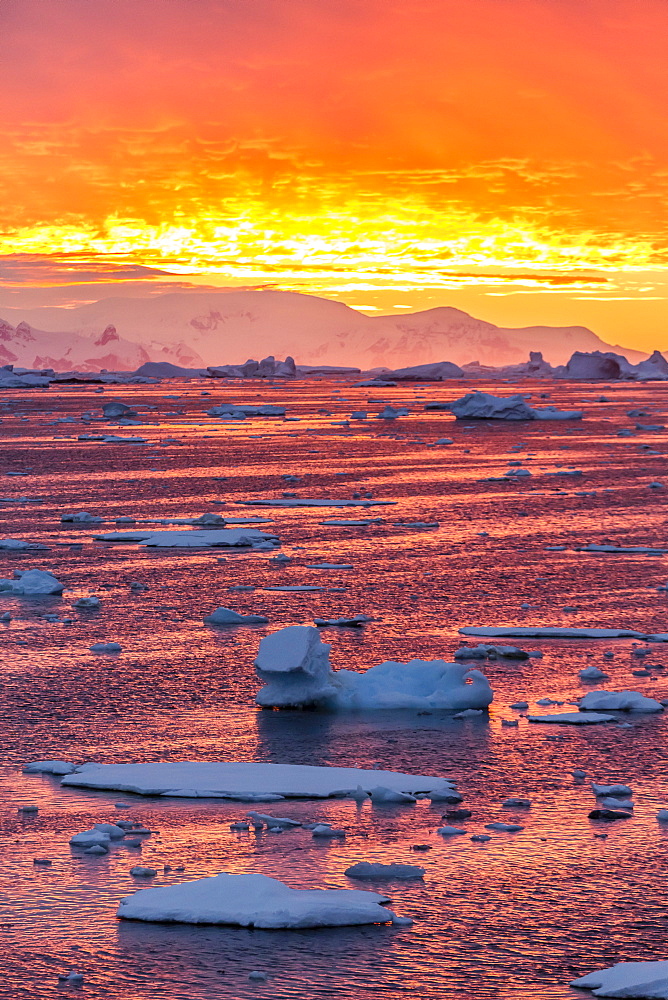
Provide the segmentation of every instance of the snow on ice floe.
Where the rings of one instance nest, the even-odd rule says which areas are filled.
[[[375,619],[373,617],[365,614],[358,614],[351,616],[345,616],[335,619],[328,619],[318,618],[314,619],[314,624],[320,628],[327,627],[351,627],[358,628]]]
[[[650,641],[668,642],[668,633],[649,634],[630,629],[588,628],[550,627],[511,627],[463,627],[458,630],[460,634],[475,636],[531,638],[599,639],[628,638]]]
[[[355,864],[345,870],[344,874],[348,877],[362,880],[389,879],[422,879],[425,873],[425,869],[419,866],[397,863],[385,864],[377,862],[366,862],[362,861]]]
[[[264,616],[252,614],[244,615],[238,613],[230,609],[220,607],[204,619],[205,623],[215,625],[237,625],[260,624],[267,623],[269,619]]]
[[[58,775],[65,775],[73,772],[76,768],[75,764],[59,759],[44,760],[34,761],[27,764],[23,767],[24,773],[40,773]]]
[[[297,707],[312,706],[340,710],[371,709],[442,709],[449,710],[486,709],[492,701],[493,693],[486,676],[460,663],[414,660],[406,664],[388,661],[370,668],[363,674],[345,670],[333,671],[329,662],[330,645],[322,642],[317,628],[309,626],[289,626],[262,639],[255,665],[259,679],[265,682],[255,701],[263,707]]]
[[[668,1000],[668,960],[659,961],[623,962],[579,978],[569,984],[575,988],[592,990],[595,996],[614,998],[651,998],[651,1000]]]
[[[234,529],[219,528],[210,530],[177,531],[179,530],[157,532],[149,530],[143,530],[124,532],[110,532],[93,536],[97,540],[115,542],[136,542],[145,547],[187,548],[224,547],[254,547],[261,543],[280,544],[277,536],[251,528],[238,528]]]
[[[292,888],[279,881],[260,874],[224,874],[175,885],[145,889],[123,899],[116,914],[120,919],[201,924],[224,924],[267,929],[296,929],[355,925],[391,922],[396,915],[382,905],[390,900],[386,896],[364,890],[336,889],[305,890]]]
[[[276,801],[286,798],[306,798],[355,797],[359,790],[369,794],[381,784],[389,790],[413,795],[449,788],[455,794],[453,783],[439,776],[410,775],[405,773],[372,769],[265,763],[229,762],[159,762],[120,764],[88,764],[78,767],[61,781],[63,785],[93,789],[129,792],[144,795],[189,798],[221,798],[242,801]]]
[[[237,501],[238,504],[248,506],[304,507],[370,507],[396,504],[398,501],[384,501],[364,499],[349,500],[329,499],[295,498],[258,499]]]
[[[35,597],[61,594],[65,588],[50,572],[37,569],[29,570],[14,570],[14,579],[0,579],[0,592],[6,592],[26,597]]]
[[[582,411],[560,411],[553,407],[531,408],[521,394],[507,397],[498,397],[484,392],[474,391],[451,403],[449,408],[457,419],[490,419],[519,421],[524,420],[580,420],[583,415]]]
[[[0,539],[0,550],[8,551],[46,550],[47,546],[41,543],[31,542],[19,539],[9,538]]]
[[[616,717],[598,712],[578,711],[580,712],[570,712],[556,713],[541,715],[530,715],[527,717],[529,722],[536,723],[582,725],[597,724],[617,721]]]
[[[600,711],[604,712],[615,711],[620,711],[642,713],[655,713],[663,711],[663,705],[658,701],[644,696],[638,692],[626,690],[620,692],[602,691],[593,691],[588,693],[580,700],[579,705],[582,711]]]

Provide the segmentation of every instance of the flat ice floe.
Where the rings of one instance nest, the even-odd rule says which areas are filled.
[[[592,990],[595,996],[625,998],[652,998],[652,1000],[668,1000],[668,960],[658,961],[632,962],[619,963],[607,968],[572,981],[570,985],[577,988]]]
[[[236,625],[262,624],[268,622],[268,618],[264,616],[254,614],[242,615],[230,609],[220,607],[209,615],[204,619],[205,623],[213,625],[225,625],[223,626]]]
[[[301,498],[293,498],[259,499],[237,501],[239,505],[254,506],[297,507],[370,507],[396,504],[397,501],[325,499]]]
[[[169,886],[144,889],[122,899],[116,915],[122,919],[160,922],[202,924],[220,924],[269,929],[295,929],[342,926],[391,922],[396,915],[383,906],[390,898],[370,891],[345,889],[294,889],[277,880],[261,874],[224,874]]]
[[[241,801],[271,801],[286,798],[310,798],[351,797],[360,791],[369,793],[380,785],[389,789],[414,795],[448,787],[454,790],[453,783],[439,776],[411,775],[399,772],[370,769],[267,763],[237,762],[159,762],[102,765],[90,763],[79,767],[63,779],[62,785],[92,789],[122,791],[143,795],[189,798],[223,798]]]
[[[97,540],[115,542],[135,542],[145,547],[188,548],[195,547],[252,547],[262,543],[279,544],[278,537],[252,528],[239,528],[233,529],[217,528],[208,530],[177,531],[179,530],[157,532],[150,530],[142,530],[123,532],[110,532],[93,536]]]
[[[578,712],[572,712],[554,713],[542,715],[528,715],[528,721],[534,723],[559,724],[582,725],[598,724],[617,721],[616,717],[598,712],[593,712],[582,711]]]
[[[372,667],[362,674],[347,670],[333,671],[329,662],[330,644],[323,643],[317,628],[309,626],[288,626],[262,639],[255,665],[259,679],[265,682],[255,701],[263,707],[300,707],[311,706],[336,710],[421,709],[462,710],[487,708],[494,698],[487,678],[481,672],[461,663],[447,663],[441,660],[429,661],[413,660],[406,664],[390,661]]]
[[[641,640],[664,642],[668,641],[668,633],[649,634],[630,629],[590,628],[548,627],[511,627],[463,627],[458,630],[460,634],[475,636],[533,638],[599,639],[631,638]]]

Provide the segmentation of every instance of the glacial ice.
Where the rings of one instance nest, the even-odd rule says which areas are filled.
[[[381,905],[389,901],[388,897],[364,890],[294,889],[277,880],[261,874],[223,874],[179,884],[141,890],[122,899],[117,914],[120,919],[201,924],[224,924],[267,929],[297,929],[392,922],[395,914]]]
[[[406,664],[388,661],[370,668],[363,674],[345,670],[332,671],[329,661],[329,645],[322,642],[317,628],[306,626],[289,626],[262,639],[255,664],[259,679],[265,682],[255,701],[265,707],[300,707],[313,706],[341,710],[372,709],[443,709],[456,711],[487,708],[493,699],[492,689],[483,674],[460,663],[413,660]]]

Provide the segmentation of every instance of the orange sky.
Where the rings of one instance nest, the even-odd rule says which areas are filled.
[[[78,261],[99,268],[106,283],[118,267],[139,264],[171,271],[181,281],[230,285],[271,285],[331,296],[371,311],[453,304],[500,324],[583,322],[606,338],[634,346],[668,346],[668,234],[666,204],[668,195],[668,4],[661,0],[131,0],[0,0],[0,31],[6,60],[0,98],[0,255],[28,254],[18,283],[0,267],[0,308],[50,278],[69,287],[60,302],[99,297],[88,283],[69,288]]]

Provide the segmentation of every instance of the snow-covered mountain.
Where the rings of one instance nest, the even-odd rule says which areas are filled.
[[[153,343],[144,346],[119,336],[114,324],[107,325],[102,332],[89,336],[69,331],[48,332],[33,327],[23,320],[15,327],[5,320],[0,319],[0,366],[11,364],[17,367],[41,368],[52,368],[57,371],[73,370],[95,372],[104,369],[111,371],[132,371],[149,360],[170,361],[175,364],[200,366],[202,362],[197,354],[181,345],[165,346]]]
[[[496,367],[525,361],[530,350],[541,351],[551,364],[564,364],[574,351],[614,350],[637,362],[644,354],[607,344],[586,327],[534,327],[519,329],[501,328],[448,306],[410,314],[369,317],[341,303],[309,295],[277,291],[219,291],[205,289],[141,298],[108,298],[76,308],[41,308],[27,311],[0,307],[5,323],[0,326],[0,362],[39,367],[132,370],[145,361],[168,361],[191,368],[211,364],[241,363],[249,357],[293,355],[300,364],[355,365],[364,369],[382,366],[390,368],[446,360],[460,365],[475,361]]]

